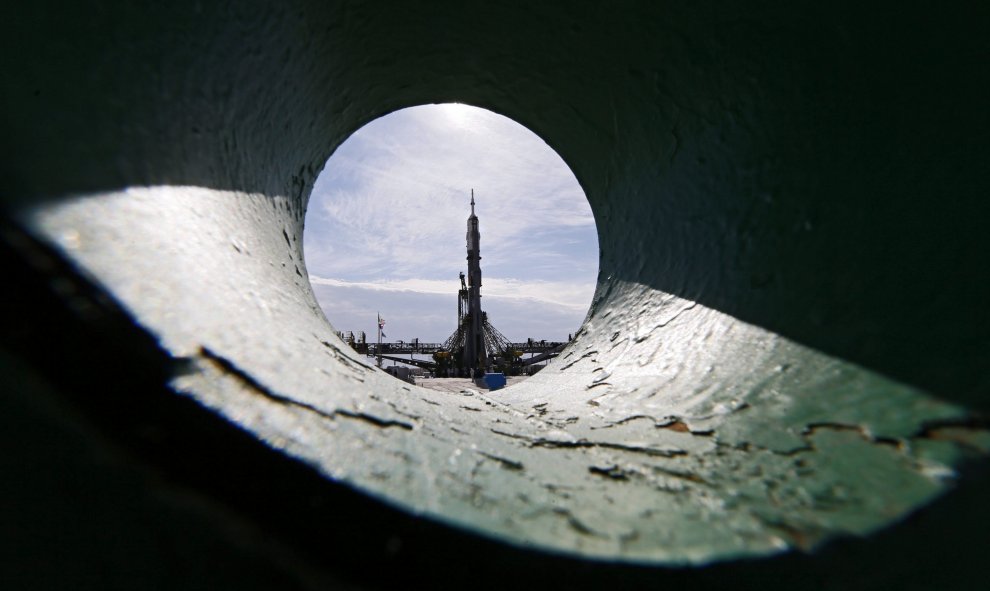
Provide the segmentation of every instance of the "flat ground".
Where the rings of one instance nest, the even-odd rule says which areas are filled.
[[[487,392],[488,388],[484,386],[483,382],[479,382],[481,385],[476,384],[472,379],[466,378],[416,378],[415,385],[436,390],[449,392],[458,393],[466,389],[470,389]],[[527,379],[529,376],[507,376],[507,383],[506,387],[510,387]]]

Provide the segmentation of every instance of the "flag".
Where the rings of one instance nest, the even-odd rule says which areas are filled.
[[[385,324],[385,322],[383,318],[379,315],[378,316],[378,325],[380,330],[384,328]]]

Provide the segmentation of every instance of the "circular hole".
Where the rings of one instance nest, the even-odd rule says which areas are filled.
[[[305,219],[304,249],[310,281],[323,311],[342,338],[393,375],[436,388],[460,387],[431,378],[504,373],[510,386],[537,371],[560,351],[580,328],[593,295],[598,269],[598,240],[590,205],[571,170],[543,140],[518,123],[489,111],[459,103],[411,107],[379,118],[358,130],[332,154],[314,186]],[[480,246],[479,260],[469,250],[471,224],[476,224]],[[492,388],[498,388],[498,376],[490,378]]]

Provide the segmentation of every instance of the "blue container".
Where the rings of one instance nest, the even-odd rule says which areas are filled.
[[[506,386],[507,381],[505,375],[502,373],[486,373],[483,378],[485,383],[489,390],[497,390]]]

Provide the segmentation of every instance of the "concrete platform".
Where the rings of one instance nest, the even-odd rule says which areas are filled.
[[[457,393],[467,390],[484,391],[488,391],[488,388],[484,386],[482,381],[477,383],[473,380],[469,378],[428,378],[416,377],[415,385],[439,391]],[[506,376],[507,383],[506,387],[499,390],[504,390],[522,382],[528,379],[531,376]]]

